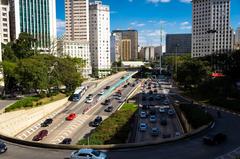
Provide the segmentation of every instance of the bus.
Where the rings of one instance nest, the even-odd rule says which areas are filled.
[[[85,93],[87,89],[87,87],[83,86],[77,88],[76,89],[72,96],[72,101],[74,102],[78,102]]]

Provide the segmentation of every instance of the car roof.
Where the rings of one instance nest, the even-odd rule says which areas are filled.
[[[77,152],[82,153],[92,153],[93,149],[81,149]]]

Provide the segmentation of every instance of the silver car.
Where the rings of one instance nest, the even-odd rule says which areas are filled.
[[[80,150],[72,152],[70,159],[108,159],[108,157],[106,153],[101,151],[90,149],[80,149]]]

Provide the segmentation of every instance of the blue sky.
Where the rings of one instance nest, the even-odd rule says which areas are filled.
[[[110,5],[111,13],[111,30],[118,29],[129,29],[127,28],[137,29],[139,32],[139,41],[140,45],[156,45],[160,43],[160,29],[161,23],[164,33],[191,33],[191,17],[192,13],[190,0],[102,0],[104,4]],[[231,0],[231,20],[232,26],[235,30],[240,24],[240,0]],[[57,12],[58,34],[62,34],[64,31],[64,0],[57,0]]]

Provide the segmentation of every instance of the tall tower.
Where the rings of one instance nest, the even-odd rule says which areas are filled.
[[[232,50],[233,46],[233,40],[232,29],[230,25],[230,0],[193,0],[192,3],[192,14],[193,12],[192,19],[192,57],[199,57],[209,55],[215,53],[225,53],[228,51]]]
[[[52,46],[52,42],[56,37],[56,5],[55,0],[30,0],[32,1],[26,0],[9,0],[10,6],[11,31],[11,40],[16,40],[21,32],[26,32],[30,34],[35,37],[38,41],[37,45],[36,43],[38,49],[44,52],[49,50]]]
[[[108,5],[103,5],[101,1],[96,1],[92,3],[90,3],[89,10],[90,21],[89,26],[90,32],[90,50],[92,57],[92,66],[95,74],[99,77],[103,77],[109,74],[110,74],[111,69],[110,54],[110,10]]]
[[[65,0],[65,13],[66,27],[65,40],[80,41],[85,41],[83,42],[89,41],[89,0]]]

